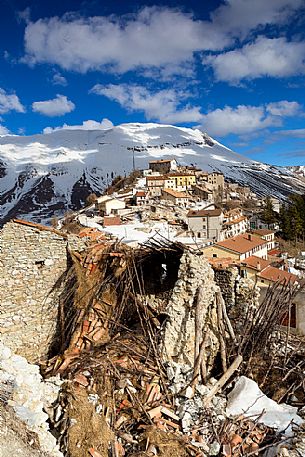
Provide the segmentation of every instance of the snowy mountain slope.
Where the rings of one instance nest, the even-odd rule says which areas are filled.
[[[61,214],[68,209],[78,209],[85,201],[87,196],[92,192],[101,193],[115,175],[131,172],[134,160],[136,168],[147,168],[149,160],[165,157],[175,157],[179,163],[194,164],[203,169],[222,171],[226,177],[248,185],[260,195],[271,194],[284,198],[293,191],[305,191],[305,183],[288,170],[259,163],[237,154],[198,130],[155,124],[124,124],[107,130],[56,130],[50,133],[30,136],[0,136],[0,224],[16,216],[38,221],[46,221],[55,214]]]
[[[297,176],[301,178],[305,179],[305,166],[303,165],[299,166],[288,166],[287,168]]]

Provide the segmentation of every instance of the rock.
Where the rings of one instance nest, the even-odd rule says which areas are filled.
[[[219,443],[216,441],[214,441],[211,445],[209,449],[209,455],[212,456],[216,456],[218,455],[220,451],[220,447],[221,447]]]

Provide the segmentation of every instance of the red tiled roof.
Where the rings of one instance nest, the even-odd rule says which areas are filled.
[[[253,233],[258,235],[263,236],[271,234],[274,234],[275,232],[275,231],[267,229],[256,229],[252,230]]]
[[[79,237],[83,238],[84,237],[89,238],[93,241],[105,240],[106,238],[105,234],[102,232],[101,232],[94,228],[83,228],[79,233]]]
[[[268,255],[273,256],[279,256],[277,255],[281,254],[282,251],[278,249],[273,249],[268,251]]]
[[[189,211],[187,215],[187,217],[213,217],[220,216],[223,210],[219,209],[203,210],[205,209],[201,210],[197,210],[199,211],[193,210]]]
[[[241,261],[240,263],[241,265],[245,265],[250,268],[260,271],[264,269],[269,266],[272,262],[273,261],[263,259],[259,257],[255,256],[251,256],[246,259]]]
[[[274,282],[286,283],[291,282],[293,283],[297,282],[298,278],[297,276],[293,274],[283,270],[270,266],[266,268],[258,274],[258,277]]]
[[[209,193],[207,194],[211,194],[214,193],[210,190],[206,188],[199,185],[193,185],[192,187],[193,189],[197,189],[202,192]]]
[[[217,268],[226,268],[230,266],[237,265],[237,261],[229,257],[227,258],[215,258],[209,257],[208,260],[211,266]]]
[[[192,210],[187,213],[187,217],[213,217],[220,216],[222,212],[221,209],[215,208],[217,209],[201,209],[197,211],[193,210]]]
[[[145,197],[146,196],[146,192],[144,191],[137,191],[135,195],[137,197]]]
[[[188,198],[188,195],[185,193],[172,190],[173,189],[164,188],[162,192],[165,193],[166,193],[176,198]]]
[[[164,181],[165,177],[164,179],[164,176],[147,176],[146,179],[148,181],[153,181],[157,180]]]
[[[262,239],[258,236],[253,235],[246,233],[247,234],[242,234],[232,238],[227,239],[223,241],[218,242],[214,245],[242,254],[251,251],[253,248],[265,245],[267,241]]]

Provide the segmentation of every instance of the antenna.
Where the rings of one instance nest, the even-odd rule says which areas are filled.
[[[133,171],[135,171],[135,161],[134,148],[132,148],[133,154]]]

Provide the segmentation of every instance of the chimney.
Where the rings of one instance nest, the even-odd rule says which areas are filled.
[[[261,271],[261,264],[259,260],[257,263],[257,270],[260,271]]]
[[[252,234],[248,233],[248,240],[251,241],[252,241]]]

